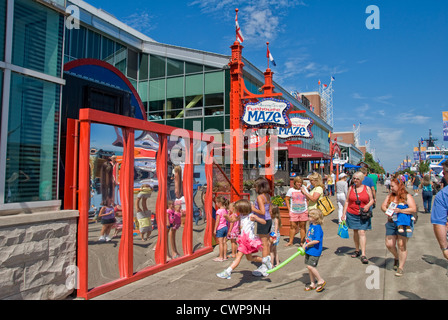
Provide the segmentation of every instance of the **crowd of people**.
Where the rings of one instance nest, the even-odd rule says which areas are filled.
[[[297,232],[299,236],[299,246],[305,250],[305,264],[309,270],[310,283],[305,286],[306,291],[315,290],[320,293],[327,284],[316,269],[322,252],[323,236],[323,215],[318,206],[319,199],[326,195],[336,195],[339,223],[345,223],[353,232],[354,250],[351,254],[351,258],[358,258],[364,265],[369,263],[367,248],[367,231],[372,229],[373,210],[377,205],[387,217],[385,225],[385,246],[394,258],[393,268],[397,277],[403,276],[407,255],[407,242],[413,236],[417,215],[417,207],[415,199],[421,190],[425,213],[430,213],[435,235],[445,258],[448,259],[448,217],[448,187],[443,186],[439,189],[429,174],[422,177],[414,174],[407,177],[397,174],[393,175],[387,174],[381,176],[364,168],[352,174],[342,173],[336,179],[333,173],[327,176],[326,185],[320,174],[315,172],[308,176],[309,184],[305,185],[303,177],[295,177],[284,198],[289,213],[290,225],[289,239],[284,246],[292,246]],[[232,231],[229,238],[233,240],[232,255],[235,259],[225,270],[216,275],[221,278],[230,279],[232,273],[240,263],[244,255],[248,261],[261,263],[260,267],[251,273],[255,276],[269,276],[268,271],[279,264],[276,248],[280,236],[279,229],[281,223],[278,213],[278,207],[272,206],[270,198],[271,192],[268,181],[263,178],[258,178],[254,186],[258,197],[252,204],[247,200],[242,199],[230,204],[221,196],[216,202],[219,207],[215,232],[219,245],[219,257],[214,261],[226,261],[226,245],[230,223]],[[388,193],[384,201],[377,204],[378,181],[386,186]],[[448,163],[443,164],[443,174],[448,178]]]

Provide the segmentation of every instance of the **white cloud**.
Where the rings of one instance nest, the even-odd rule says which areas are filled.
[[[275,39],[279,33],[283,32],[282,25],[282,20],[290,9],[297,6],[307,6],[302,0],[251,0],[247,1],[233,0],[194,0],[189,5],[200,6],[202,13],[223,15],[229,19],[235,16],[235,8],[239,8],[238,17],[238,21],[246,42],[265,44],[265,41],[271,41]]]
[[[150,21],[154,21],[153,17],[149,14],[146,12],[138,12],[140,13],[135,13],[123,18],[123,22],[134,29],[139,31],[145,34],[148,34],[148,31],[155,29],[155,25]]]
[[[415,114],[411,111],[407,113],[400,113],[397,117],[397,122],[401,123],[414,124],[426,124],[432,118],[428,116],[418,115]]]

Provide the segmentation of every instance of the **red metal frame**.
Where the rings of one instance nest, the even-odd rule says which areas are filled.
[[[78,297],[89,299],[122,286],[203,255],[212,251],[212,187],[213,175],[212,148],[213,136],[149,122],[141,120],[91,109],[81,109],[79,116],[79,140],[78,203],[79,216],[78,229]],[[134,130],[150,131],[159,134],[160,138],[159,150],[157,158],[157,178],[162,182],[167,176],[167,164],[168,160],[167,137],[176,129],[175,135],[184,138],[187,142],[187,155],[191,161],[185,165],[183,183],[187,212],[187,217],[183,235],[184,256],[166,262],[167,228],[158,228],[159,232],[155,255],[156,265],[148,267],[135,273],[133,271],[133,196]],[[123,216],[123,226],[118,257],[118,263],[120,278],[109,283],[90,289],[88,285],[88,217],[90,190],[89,177],[90,136],[91,123],[99,123],[121,127],[123,131],[123,160],[120,177],[120,194],[122,202]],[[207,155],[205,169],[207,184],[206,198],[204,207],[207,221],[204,237],[204,247],[194,252],[192,243],[193,187],[193,138],[199,140],[207,142]],[[156,219],[160,225],[166,225],[167,183],[160,183],[156,208]],[[76,121],[69,120],[70,125],[68,130],[67,145],[71,149],[67,161],[70,169],[75,167],[75,139]],[[66,183],[66,187],[70,190],[75,184],[73,176]],[[66,193],[67,205],[74,206],[75,199],[69,199],[69,193]]]

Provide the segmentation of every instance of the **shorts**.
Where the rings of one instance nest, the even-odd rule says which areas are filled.
[[[386,232],[386,236],[392,236],[399,235],[408,238],[412,237],[413,232],[409,233],[406,232],[406,228],[404,228],[404,232],[403,233],[399,233],[398,231],[398,227],[393,221],[389,221],[385,224]],[[412,231],[414,231],[414,227],[412,221],[411,223],[411,227]]]
[[[346,214],[346,222],[349,229],[360,230],[370,230],[372,229],[371,224],[371,218],[367,219],[361,219],[361,215],[355,215],[348,212]]]
[[[295,213],[291,212],[289,213],[290,221],[295,222],[303,221],[307,221],[309,220],[308,211],[307,211],[303,213]]]
[[[104,225],[108,224],[112,224],[116,222],[116,219],[115,218],[107,219],[103,219],[105,218],[101,219],[101,224]]]
[[[312,256],[308,254],[305,254],[305,265],[308,265],[313,267],[317,267],[318,263],[320,257],[318,256]]]
[[[216,237],[218,238],[222,238],[227,236],[228,231],[228,227],[226,226],[216,231]]]
[[[260,224],[262,223],[257,222],[257,234],[262,235],[269,235],[271,231],[272,224],[272,220],[266,220],[266,223],[264,224]]]

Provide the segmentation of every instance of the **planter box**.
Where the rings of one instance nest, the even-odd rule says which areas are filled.
[[[280,213],[281,223],[282,225],[280,229],[280,235],[283,236],[289,236],[290,230],[290,225],[291,225],[290,221],[288,208],[286,206],[284,207],[279,207]],[[297,226],[296,233],[299,231],[299,228]]]

